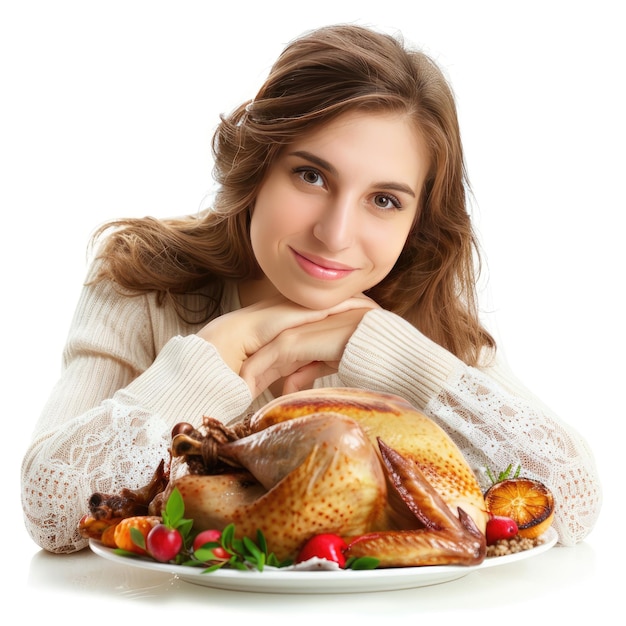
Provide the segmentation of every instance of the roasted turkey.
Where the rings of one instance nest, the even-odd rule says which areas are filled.
[[[239,536],[255,536],[257,528],[263,531],[269,547],[280,559],[295,558],[305,541],[319,532],[340,534],[349,544],[348,556],[372,556],[378,558],[382,567],[480,563],[485,557],[485,527],[488,518],[482,493],[474,474],[458,448],[442,428],[399,396],[350,388],[329,388],[303,391],[283,396],[266,405],[235,431],[224,428],[218,421],[206,417],[201,430],[181,423],[174,431],[171,448],[173,460],[183,467],[183,473],[170,481],[168,490],[176,486],[184,498],[186,517],[191,517],[197,529],[222,528],[233,522]]]

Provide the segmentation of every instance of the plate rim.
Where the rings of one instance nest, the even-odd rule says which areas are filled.
[[[187,582],[207,587],[240,591],[260,591],[274,593],[327,593],[362,592],[378,590],[405,589],[453,581],[478,570],[504,565],[537,556],[550,549],[556,544],[558,537],[554,528],[550,527],[542,536],[544,540],[541,544],[533,548],[504,556],[488,558],[478,565],[441,565],[375,569],[369,570],[309,570],[299,571],[272,569],[243,571],[234,569],[222,569],[203,575],[203,569],[153,561],[143,557],[134,558],[115,554],[114,550],[93,539],[89,539],[89,547],[98,556],[119,564],[173,575]]]

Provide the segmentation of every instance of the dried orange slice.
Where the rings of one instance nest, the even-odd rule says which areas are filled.
[[[554,516],[554,498],[550,490],[541,482],[526,478],[513,478],[494,483],[484,494],[487,509],[491,514],[512,518],[517,523],[519,530],[519,537],[534,538],[544,533],[552,523]]]

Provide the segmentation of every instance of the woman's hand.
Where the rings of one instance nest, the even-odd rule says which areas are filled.
[[[254,397],[278,380],[283,379],[282,393],[285,394],[311,387],[315,379],[337,371],[345,347],[364,315],[374,307],[368,306],[331,314],[323,319],[306,323],[285,330],[246,359],[241,368],[240,375],[247,383]]]
[[[279,378],[286,378],[284,392],[310,386],[315,378],[336,370],[347,342],[365,313],[379,305],[365,296],[361,295],[349,299],[329,309],[317,310],[308,309],[295,304],[279,296],[224,315],[211,321],[197,335],[213,344],[229,367],[246,381],[254,398]]]

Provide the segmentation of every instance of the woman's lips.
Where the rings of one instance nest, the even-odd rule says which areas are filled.
[[[314,278],[325,280],[337,280],[345,277],[352,273],[355,268],[350,267],[340,263],[333,262],[327,259],[310,255],[305,256],[292,249],[291,249],[298,264],[303,271]]]

